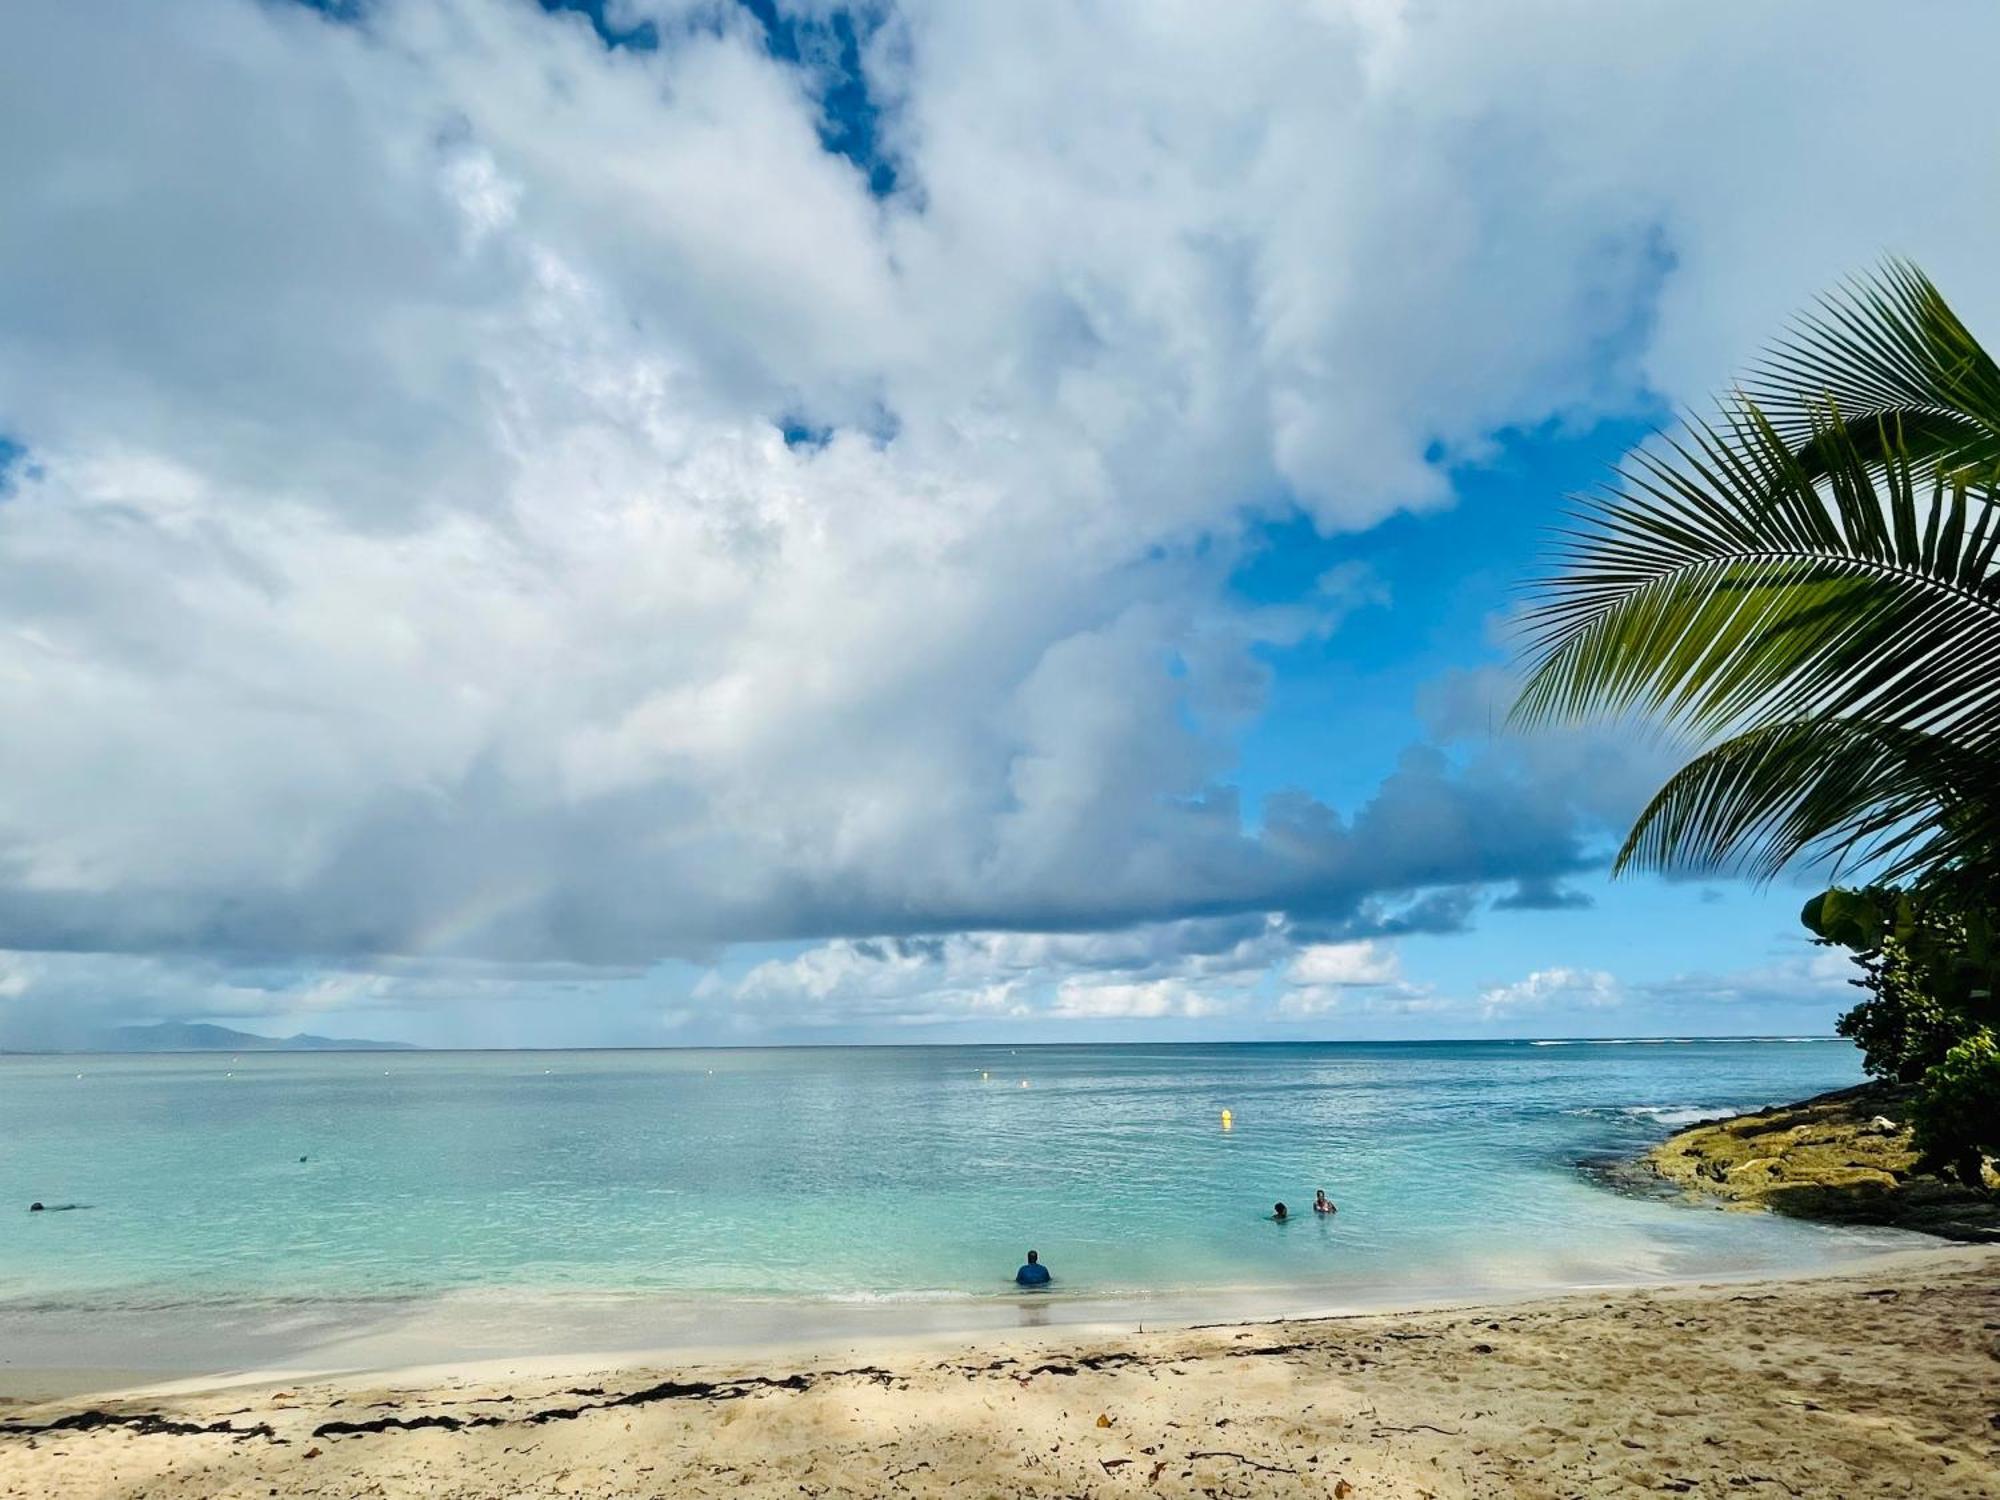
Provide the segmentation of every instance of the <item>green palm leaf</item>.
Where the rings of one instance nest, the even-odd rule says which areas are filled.
[[[1882,434],[1895,430],[1910,455],[1948,469],[1963,467],[1990,478],[2000,463],[2000,370],[1922,272],[1906,261],[1890,260],[1873,280],[1862,280],[1829,297],[1757,366],[1747,392],[1796,446],[1807,469],[1818,469],[1822,460],[1812,442],[1820,425],[1836,412],[1862,446],[1881,458],[1890,450]]]
[[[1727,399],[1717,417],[1633,461],[1606,490],[1584,499],[1524,622],[1531,670],[1514,716],[1536,723],[1640,710],[1715,746],[1666,787],[1635,829],[1620,864],[1730,863],[1767,876],[1791,860],[1831,851],[1895,861],[1899,871],[1977,855],[1968,778],[2000,781],[2000,508],[2000,373],[1920,272],[1892,263],[1877,281],[1858,285],[1770,358],[1754,391]]]
[[[1693,760],[1669,780],[1639,817],[1617,858],[1616,869],[1684,867],[1734,871],[1768,879],[1793,860],[1812,858],[1885,866],[1880,877],[1891,882],[1917,870],[1991,862],[2000,850],[2000,794],[1985,763],[1943,737],[1900,733],[1866,721],[1817,719],[1773,725],[1731,737]]]

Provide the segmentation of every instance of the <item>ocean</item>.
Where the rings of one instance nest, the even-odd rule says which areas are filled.
[[[14,1329],[98,1311],[204,1324],[249,1309],[409,1306],[453,1298],[487,1305],[677,1307],[683,1330],[844,1327],[836,1309],[920,1309],[929,1326],[978,1326],[1025,1304],[1010,1276],[1032,1246],[1057,1277],[1037,1316],[1070,1304],[1166,1318],[1209,1307],[1301,1310],[1812,1267],[1911,1241],[1890,1232],[1830,1229],[1761,1215],[1714,1212],[1608,1190],[1580,1163],[1637,1152],[1685,1120],[1797,1098],[1860,1080],[1858,1053],[1845,1041],[1655,1041],[1651,1042],[1165,1045],[0,1057],[0,1324]],[[1320,1186],[1339,1206],[1331,1219],[1307,1211]],[[1281,1226],[1266,1217],[1281,1198],[1296,1216]],[[75,1211],[27,1214],[32,1199]]]

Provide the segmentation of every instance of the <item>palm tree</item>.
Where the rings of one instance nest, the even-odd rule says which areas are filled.
[[[1880,879],[1977,886],[1989,901],[2000,865],[2000,370],[1916,267],[1896,261],[1822,302],[1720,407],[1720,414],[1633,458],[1603,490],[1581,499],[1552,576],[1540,581],[1526,619],[1531,670],[1514,715],[1530,724],[1608,713],[1649,713],[1702,747],[1645,808],[1619,852],[1615,868],[1728,868],[1766,878],[1802,858],[1875,868]]]

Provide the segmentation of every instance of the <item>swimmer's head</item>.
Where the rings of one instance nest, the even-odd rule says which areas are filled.
[[[1287,1209],[1285,1204],[1281,1201],[1274,1204],[1274,1216],[1278,1218],[1283,1218],[1287,1216]]]
[[[31,1203],[29,1211],[34,1212],[46,1211],[43,1203],[39,1201]]]
[[[1027,1262],[1030,1264],[1037,1264],[1039,1259],[1037,1250],[1029,1250],[1027,1253]]]

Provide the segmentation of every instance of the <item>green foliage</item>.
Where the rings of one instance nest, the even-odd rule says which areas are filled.
[[[1763,878],[1798,860],[1822,857],[1881,866],[1884,878],[1920,881],[2000,868],[2000,370],[1919,271],[1894,263],[1808,318],[1712,422],[1696,422],[1581,505],[1553,575],[1526,616],[1531,672],[1514,713],[1530,723],[1638,711],[1708,743],[1642,813],[1618,857],[1618,866],[1739,868]]]
[[[1982,1029],[1953,1046],[1939,1063],[1926,1074],[1912,1111],[1917,1147],[1927,1158],[1950,1165],[1966,1186],[1983,1186],[1981,1155],[2000,1153],[2000,1047],[1991,1031]]]
[[[2000,1024],[2000,924],[1985,891],[1942,880],[1912,890],[1886,885],[1832,889],[1808,900],[1801,913],[1803,923],[1821,942],[1850,949],[1865,973],[1857,983],[1877,997],[1843,1019],[1843,1033],[1862,1041],[1870,1072],[1905,1079],[1908,1061],[1937,1049],[1933,1036],[1940,1031],[1950,1034],[1945,1046],[1980,1027]],[[1864,1039],[1863,1031],[1883,1038],[1879,1052]]]
[[[1909,1084],[1918,1081],[1964,1037],[1967,1025],[1961,1016],[1947,1009],[1925,988],[1923,972],[1904,945],[1891,938],[1872,956],[1858,958],[1865,977],[1850,982],[1870,991],[1870,998],[1854,1006],[1836,1023],[1839,1034],[1852,1039],[1862,1048],[1864,1068],[1872,1076]]]

